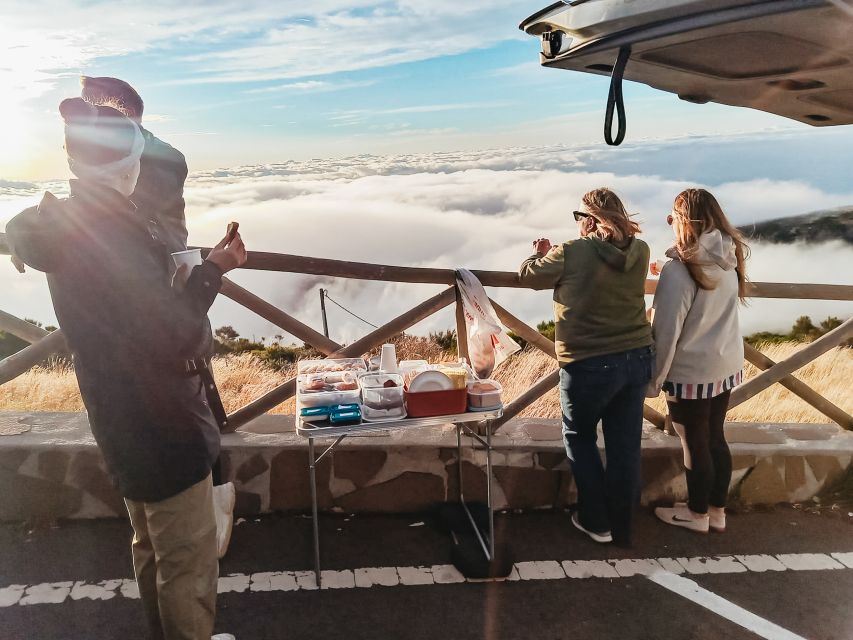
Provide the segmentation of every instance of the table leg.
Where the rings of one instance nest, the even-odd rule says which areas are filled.
[[[494,561],[495,555],[494,515],[493,502],[492,479],[492,448],[491,443],[492,421],[490,420],[486,422],[486,440],[487,444],[486,448],[487,466],[487,499],[489,526],[489,559]]]
[[[318,510],[316,483],[316,465],[314,443],[314,439],[310,437],[308,439],[309,463],[309,469],[312,509],[313,533],[314,552],[315,578],[318,589],[321,585],[320,552]]]
[[[483,534],[464,499],[463,481],[461,433],[463,428],[462,424],[457,424],[457,455],[458,477],[458,496],[460,504],[469,521],[486,558],[490,561],[494,559],[494,530],[491,491],[491,457],[490,434],[486,442],[487,460],[487,504],[489,512],[489,524],[488,543],[484,539]],[[475,436],[475,440],[481,440]]]

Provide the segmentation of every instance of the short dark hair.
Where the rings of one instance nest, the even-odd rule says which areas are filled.
[[[81,97],[91,104],[98,106],[110,106],[118,110],[131,119],[140,120],[144,110],[144,104],[140,95],[128,82],[112,77],[95,77],[81,76],[82,93]]]

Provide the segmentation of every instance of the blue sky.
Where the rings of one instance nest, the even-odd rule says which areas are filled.
[[[1,2],[0,48],[9,64],[0,65],[0,79],[12,98],[0,107],[0,132],[7,142],[0,151],[0,178],[24,180],[65,177],[57,103],[78,92],[78,75],[118,75],[136,85],[146,102],[146,125],[186,152],[191,170],[319,157],[599,142],[608,80],[604,78],[538,67],[538,41],[517,30],[520,20],[547,4],[546,0],[432,1],[319,0],[315,2],[91,2],[50,0],[36,3]],[[676,97],[629,83],[626,90],[629,112],[629,139],[639,140],[686,135],[809,129],[803,125],[758,112],[715,105],[696,106],[680,103]]]

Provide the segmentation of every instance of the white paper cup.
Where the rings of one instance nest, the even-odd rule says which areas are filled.
[[[202,264],[201,249],[192,249],[190,250],[175,252],[171,254],[177,271],[182,265],[187,265],[188,269],[180,279],[179,286],[185,285],[194,267]]]
[[[200,248],[171,253],[171,255],[175,264],[176,268],[186,265],[191,269],[196,266],[201,265],[203,261]]]
[[[394,344],[384,344],[381,349],[380,370],[389,373],[396,373],[398,369],[396,354],[396,349]]]

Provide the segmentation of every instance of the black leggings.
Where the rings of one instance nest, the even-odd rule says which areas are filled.
[[[709,505],[720,508],[725,506],[732,474],[732,463],[730,451],[724,435],[724,424],[730,396],[730,390],[711,399],[686,400],[680,399],[668,402],[669,411],[674,425],[679,434],[686,449],[685,461],[689,500],[688,505],[693,512],[702,514],[707,513]]]

